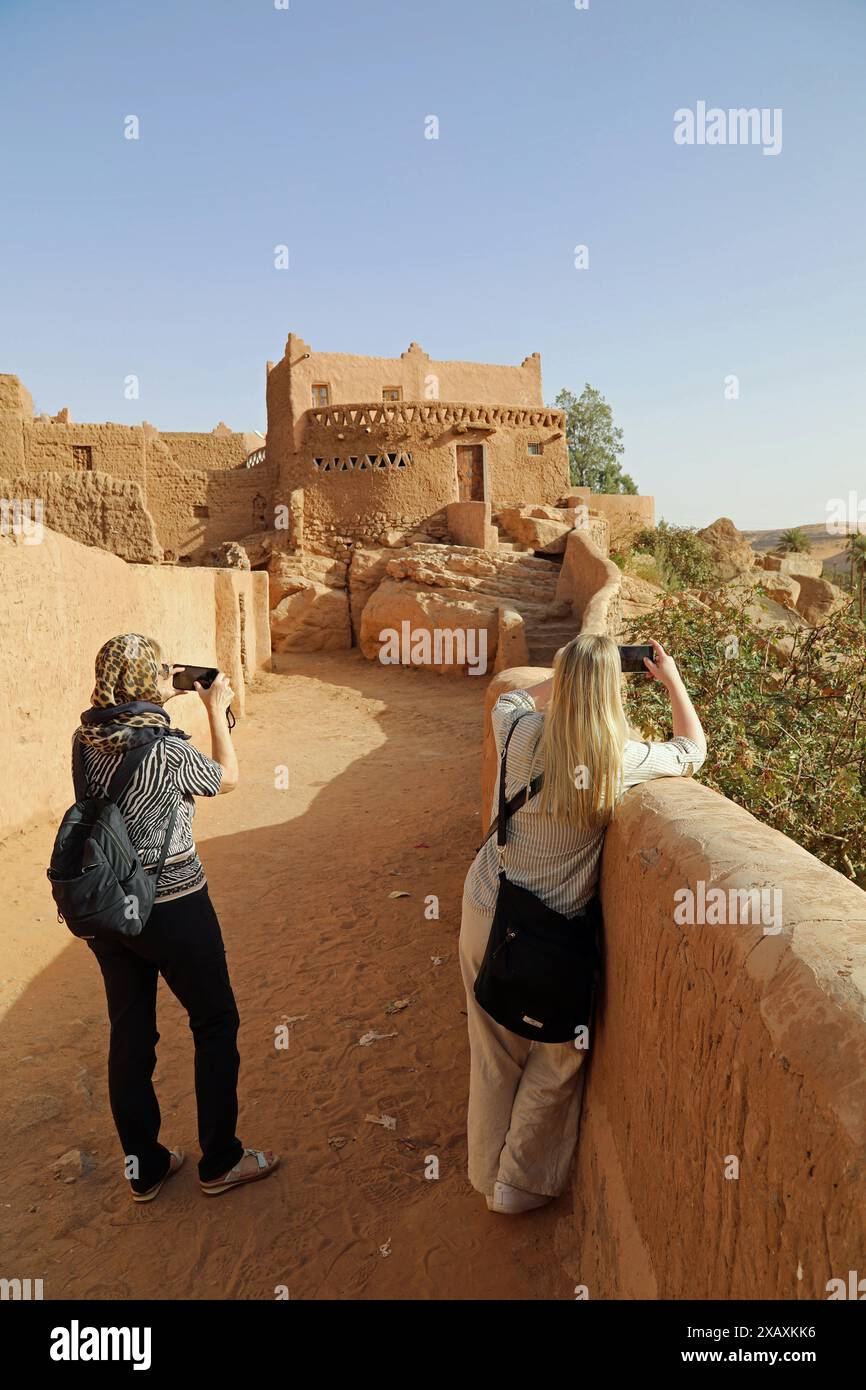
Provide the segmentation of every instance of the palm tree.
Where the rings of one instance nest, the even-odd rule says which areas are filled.
[[[811,549],[811,542],[807,534],[799,527],[785,529],[781,534],[776,549],[780,552],[810,553]]]
[[[858,611],[861,619],[864,615],[864,579],[866,579],[866,534],[857,532],[849,536],[847,549],[850,557],[850,571],[852,594],[854,590],[856,580],[858,596]]]

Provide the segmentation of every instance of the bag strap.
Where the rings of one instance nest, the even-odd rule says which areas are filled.
[[[178,806],[176,805],[173,810],[169,820],[154,878],[157,884],[163,870],[168,853],[170,842],[173,832],[178,812]]]
[[[107,790],[107,798],[117,803],[128,787],[133,777],[145,758],[154,747],[154,739],[123,754],[121,761],[111,778]]]
[[[81,741],[77,733],[73,737],[72,760],[72,770],[74,793],[76,801],[84,800],[90,793]]]
[[[505,846],[507,834],[507,822],[511,815],[524,806],[540,790],[543,780],[543,773],[532,779],[528,787],[523,788],[507,801],[505,796],[507,753],[511,738],[524,715],[520,715],[513,723],[506,738],[500,759],[499,782],[499,801],[498,814],[481,843],[480,849],[495,833],[500,850]]]

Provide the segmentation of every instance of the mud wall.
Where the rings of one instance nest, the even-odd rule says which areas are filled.
[[[621,550],[630,544],[639,531],[655,526],[655,499],[651,496],[592,493],[589,488],[572,487],[568,490],[573,497],[578,498],[608,521],[610,528],[610,549],[614,552]]]
[[[0,726],[0,836],[37,817],[60,814],[71,801],[70,741],[82,710],[89,706],[95,653],[108,637],[123,631],[140,631],[160,640],[166,660],[219,665],[230,674],[237,695],[233,705],[239,718],[244,711],[244,678],[270,665],[267,577],[264,573],[127,564],[119,558],[46,530],[40,544],[28,544],[19,537],[0,536],[0,583],[5,601],[0,610],[0,683],[4,716]],[[168,705],[173,721],[188,730],[209,751],[206,721],[199,697],[181,695]]]
[[[826,1299],[828,1281],[863,1269],[866,1223],[866,894],[783,836],[699,783],[661,780],[629,793],[606,839],[601,884],[605,923],[606,985],[595,1029],[582,1132],[572,1179],[574,1209],[558,1223],[557,1249],[569,1274],[594,1297],[689,1299]],[[774,935],[758,924],[680,926],[674,920],[674,892],[701,883],[732,889],[767,885],[781,890],[783,927]]]

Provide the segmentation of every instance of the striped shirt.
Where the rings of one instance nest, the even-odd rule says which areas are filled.
[[[543,812],[536,796],[509,818],[504,864],[509,880],[533,893],[551,908],[571,917],[591,899],[597,885],[604,832],[588,832]],[[544,713],[536,710],[532,697],[525,691],[504,692],[493,707],[491,718],[498,754],[514,721],[524,716],[509,745],[507,759],[506,798],[514,797],[528,782],[531,765],[536,776],[544,769],[541,758],[531,763],[543,728]],[[679,735],[666,742],[627,741],[623,757],[623,790],[657,777],[691,775],[705,760],[697,743]],[[499,852],[495,835],[480,848],[466,878],[465,892],[478,911],[494,914],[499,886]],[[493,804],[498,805],[498,773]]]
[[[195,811],[194,796],[217,796],[223,773],[220,764],[200,752],[186,740],[170,733],[162,738],[155,740],[152,749],[143,759],[117,802],[124,819],[131,842],[144,866],[153,869],[158,862],[172,810],[178,810],[165,864],[156,886],[156,902],[167,902],[195,892],[205,885],[206,879],[193,839],[192,822]],[[123,756],[119,750],[102,752],[83,742],[82,748],[89,791],[93,796],[106,796],[111,779]]]

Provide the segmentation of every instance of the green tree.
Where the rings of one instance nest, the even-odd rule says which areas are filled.
[[[780,536],[777,550],[783,552],[808,553],[812,550],[811,541],[802,528],[796,527],[784,530]]]
[[[563,389],[556,398],[555,406],[565,412],[567,441],[572,485],[588,487],[595,493],[637,493],[637,486],[629,475],[623,472],[619,460],[624,451],[621,428],[614,425],[611,408],[602,395],[587,383],[578,399],[573,392]]]

